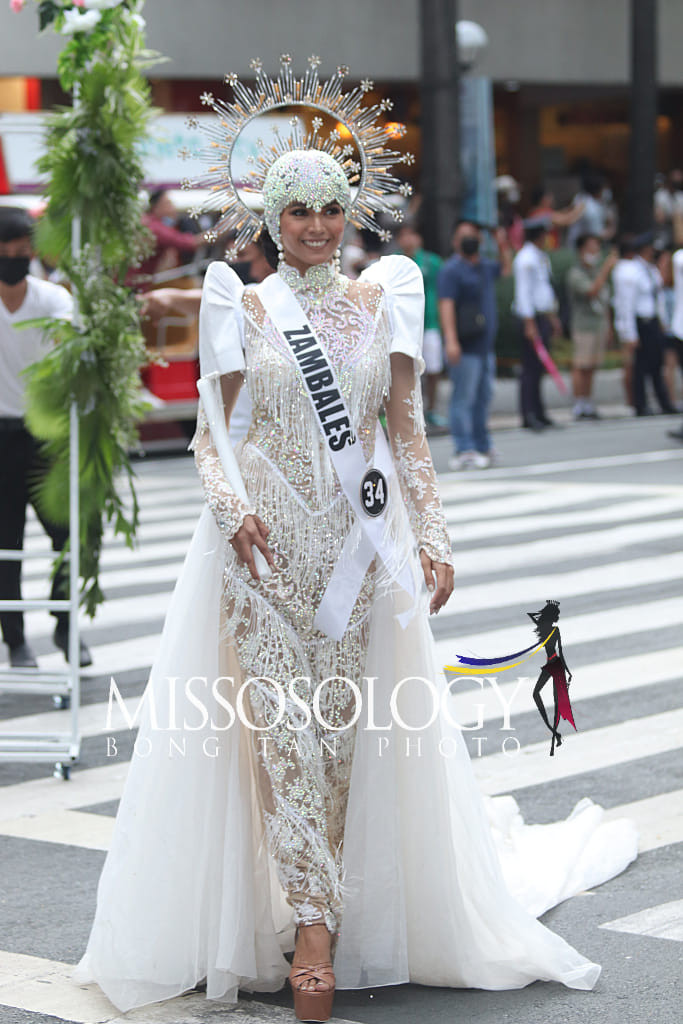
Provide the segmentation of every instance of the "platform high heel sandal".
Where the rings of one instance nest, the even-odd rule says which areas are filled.
[[[316,964],[298,963],[293,963],[289,975],[289,981],[292,989],[295,1013],[298,1020],[308,1022],[327,1022],[331,1016],[335,989],[335,976],[331,961],[327,960]],[[301,988],[310,981],[324,984],[326,988]]]

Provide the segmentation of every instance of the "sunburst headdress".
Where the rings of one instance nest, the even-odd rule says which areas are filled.
[[[395,163],[412,164],[415,157],[386,148],[388,139],[406,134],[405,125],[392,124],[390,129],[383,122],[383,115],[393,107],[388,98],[367,106],[364,98],[374,85],[366,78],[355,88],[344,92],[343,83],[350,69],[342,64],[328,80],[322,81],[318,73],[321,58],[310,56],[306,72],[297,78],[292,71],[292,56],[283,54],[277,78],[266,75],[261,60],[250,61],[257,81],[252,87],[241,82],[236,74],[225,75],[225,82],[234,90],[232,103],[216,98],[209,91],[201,95],[202,104],[213,109],[218,118],[208,125],[191,116],[187,125],[204,130],[208,144],[198,156],[208,166],[204,174],[183,182],[183,188],[203,188],[211,190],[211,198],[193,214],[218,210],[219,218],[213,229],[205,234],[211,242],[227,231],[234,236],[229,258],[259,236],[265,222],[277,232],[273,214],[278,204],[272,205],[269,217],[268,195],[264,196],[264,184],[279,176],[269,172],[277,160],[280,167],[292,164],[292,159],[280,159],[307,150],[326,155],[318,162],[328,185],[337,178],[337,194],[348,220],[359,228],[371,229],[387,242],[392,234],[376,222],[377,213],[388,212],[400,223],[404,213],[390,202],[390,194],[412,195],[412,187],[394,176],[390,170]],[[246,158],[249,170],[242,182],[236,181],[233,165],[236,146],[246,127],[261,116],[289,114],[287,132],[276,122],[269,131],[271,138],[257,138],[255,153]],[[346,182],[341,181],[332,161],[341,169]],[[263,213],[257,208],[257,195],[265,207]]]

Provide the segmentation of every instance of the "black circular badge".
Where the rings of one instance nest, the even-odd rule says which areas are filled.
[[[374,468],[367,471],[362,480],[360,490],[361,504],[366,514],[372,517],[376,517],[382,514],[386,506],[388,498],[388,490],[386,478],[380,470]]]

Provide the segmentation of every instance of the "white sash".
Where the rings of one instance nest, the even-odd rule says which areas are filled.
[[[320,338],[315,334],[293,292],[278,274],[272,274],[259,285],[258,294],[270,319],[287,344],[293,355],[341,486],[356,515],[356,520],[348,536],[323,596],[314,620],[315,627],[338,641],[342,638],[369,565],[376,554],[380,557],[388,574],[414,599],[415,587],[409,564],[401,560],[398,550],[388,536],[386,510],[371,517],[366,512],[361,499],[361,482],[370,468],[367,464],[333,368]],[[375,444],[375,466],[388,480],[394,472],[392,457],[382,430],[378,423]]]

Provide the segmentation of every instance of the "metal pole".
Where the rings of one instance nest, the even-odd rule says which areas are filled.
[[[68,647],[72,689],[71,694],[71,709],[72,742],[78,746],[78,723],[80,704],[80,643],[78,613],[79,604],[80,546],[79,507],[79,422],[76,402],[72,401],[70,409],[70,470],[69,493],[70,507],[69,511],[70,525],[69,576],[70,582],[69,642]]]
[[[653,193],[656,168],[658,89],[657,52],[657,0],[631,0],[631,114],[630,167],[626,221],[628,229],[634,232],[641,232],[653,227]]]
[[[69,563],[70,594],[69,637],[68,647],[72,686],[71,699],[71,712],[72,742],[76,748],[79,744],[80,677],[80,644],[78,614],[79,602],[80,548],[79,454],[80,450],[78,409],[75,399],[71,401],[70,412],[69,507],[70,540]],[[80,256],[82,244],[82,227],[80,215],[72,219],[71,232],[71,251],[74,261]],[[73,107],[78,108],[80,101],[80,83],[76,82],[73,91]],[[74,311],[74,320],[78,325],[81,321],[80,312],[77,306]]]
[[[421,180],[422,203],[421,208],[422,229],[426,247],[444,256],[450,255],[452,232],[459,208],[460,186],[459,105],[459,72],[455,35],[455,27],[457,20],[457,0],[420,0],[422,135]]]

